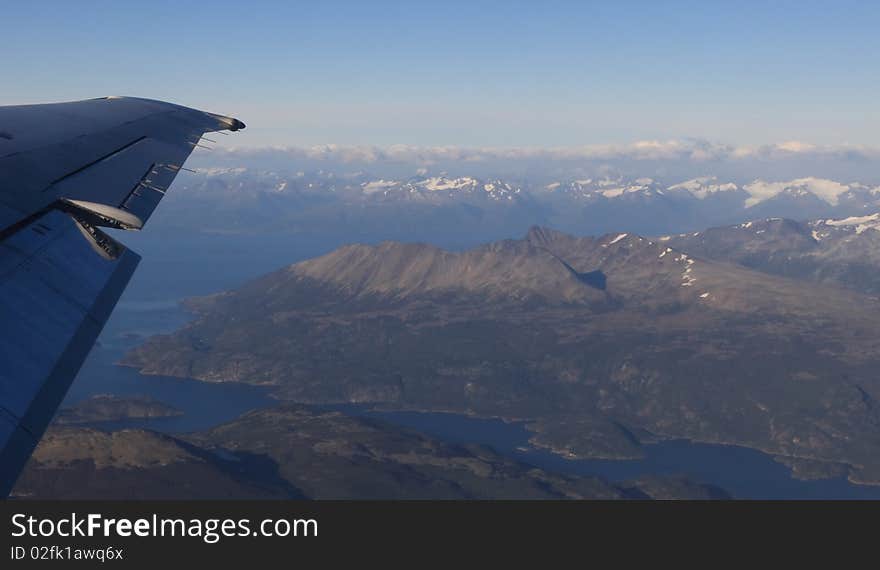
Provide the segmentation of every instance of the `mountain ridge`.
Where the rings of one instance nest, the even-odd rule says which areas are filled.
[[[522,419],[541,424],[542,442],[553,449],[601,450],[606,455],[623,443],[618,430],[597,428],[607,422],[635,433],[746,445],[786,458],[846,465],[852,480],[880,483],[880,382],[874,373],[880,352],[880,304],[877,299],[827,283],[780,276],[669,247],[672,239],[648,238],[623,231],[584,239],[536,226],[521,240],[503,240],[456,253],[425,245],[387,243],[374,246],[348,246],[330,254],[278,270],[226,294],[191,302],[199,313],[195,322],[174,334],[155,337],[125,356],[123,363],[146,373],[189,377],[213,382],[236,381],[269,386],[278,398],[309,403],[375,403],[396,408],[451,411]],[[597,270],[606,276],[603,289],[580,278]]]
[[[167,199],[178,205],[158,222],[168,229],[203,232],[327,236],[334,245],[354,241],[426,241],[467,246],[523,233],[532,225],[546,225],[576,234],[599,234],[625,230],[645,236],[680,232],[774,216],[798,219],[843,218],[880,210],[880,190],[870,185],[811,177],[777,180],[730,181],[706,176],[685,181],[622,177],[602,178],[561,178],[554,182],[524,178],[505,180],[433,173],[398,179],[374,177],[367,173],[305,172],[292,173],[241,168],[189,172]],[[183,213],[194,209],[202,214],[195,218]]]

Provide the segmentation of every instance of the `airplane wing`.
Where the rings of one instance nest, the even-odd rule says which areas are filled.
[[[0,107],[0,497],[6,497],[63,398],[137,266],[140,257],[99,228],[142,229],[204,133],[245,128],[239,120],[162,102],[128,97],[109,97],[69,103]]]

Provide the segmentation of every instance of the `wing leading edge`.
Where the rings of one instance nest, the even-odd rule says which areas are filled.
[[[10,107],[0,107],[0,495],[7,496],[21,470],[42,435],[135,270],[140,257],[101,230],[101,228],[141,229],[205,132],[244,129],[240,121],[171,104],[135,98],[106,98],[72,103]]]

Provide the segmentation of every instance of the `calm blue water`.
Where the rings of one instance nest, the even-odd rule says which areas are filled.
[[[123,236],[145,258],[64,402],[69,405],[95,394],[147,395],[185,411],[182,417],[126,422],[127,427],[144,427],[172,433],[200,430],[231,420],[247,411],[276,404],[264,389],[240,384],[208,384],[190,380],[140,375],[135,370],[114,365],[125,351],[152,334],[171,332],[186,323],[189,317],[177,306],[180,298],[219,291],[301,259],[323,253],[321,246],[247,238],[216,236],[180,241],[141,239],[135,244]],[[572,460],[528,446],[529,434],[523,424],[444,413],[375,412],[364,406],[333,406],[352,414],[373,416],[393,424],[409,427],[453,443],[473,443],[487,445],[508,456],[552,471],[582,475],[599,475],[617,482],[648,474],[686,475],[698,481],[715,484],[739,498],[880,499],[880,487],[857,486],[842,479],[818,481],[800,481],[790,478],[788,469],[763,453],[746,448],[674,441],[645,446],[646,458],[632,461]]]
[[[64,405],[71,405],[96,394],[147,395],[185,411],[180,417],[124,422],[128,427],[144,427],[173,433],[200,430],[234,419],[246,411],[276,404],[263,389],[241,384],[210,384],[181,379],[157,376],[142,376],[132,369],[114,365],[126,351],[141,343],[147,336],[175,331],[191,318],[179,308],[179,301],[188,296],[208,294],[237,286],[248,280],[302,259],[323,253],[320,247],[254,237],[204,236],[179,237],[173,240],[126,233],[118,237],[144,257],[136,273],[67,395]],[[103,424],[109,427],[120,427],[113,424]]]
[[[613,481],[626,481],[646,474],[685,475],[696,481],[717,485],[737,498],[750,499],[880,499],[880,487],[854,485],[842,478],[816,481],[802,481],[791,478],[789,470],[766,454],[744,447],[694,443],[684,440],[675,440],[644,446],[646,458],[638,460],[569,460],[545,450],[532,448],[528,442],[531,433],[525,428],[525,422],[507,422],[496,419],[483,419],[447,413],[401,412],[374,411],[363,405],[327,406],[351,414],[377,418],[396,425],[402,425],[453,443],[478,443],[490,446],[502,454],[551,471],[576,475],[598,475]]]
[[[108,393],[122,396],[147,395],[182,410],[184,415],[176,417],[126,421],[122,423],[103,423],[103,427],[111,428],[126,427],[143,427],[171,433],[178,433],[205,429],[233,419],[250,410],[274,405],[276,401],[269,397],[266,391],[252,386],[231,383],[211,384],[169,377],[140,375],[135,369],[115,365],[125,351],[141,343],[145,337],[174,330],[185,323],[188,317],[179,307],[176,300],[147,302],[120,303],[96,346],[92,351],[68,393],[64,405],[70,405],[97,394]]]

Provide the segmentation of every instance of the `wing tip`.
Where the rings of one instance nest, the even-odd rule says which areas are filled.
[[[232,118],[232,126],[229,130],[235,131],[242,130],[246,128],[246,124],[240,120],[238,119]]]
[[[114,101],[121,100],[139,101],[145,103],[159,105],[170,106],[192,112],[202,113],[219,122],[223,130],[236,131],[242,130],[246,128],[246,124],[242,121],[236,118],[203,111],[177,104],[158,100],[127,96],[113,95],[97,98],[96,100]]]
[[[209,114],[213,117],[221,122],[225,126],[226,130],[233,131],[237,131],[242,130],[246,128],[246,124],[240,120],[236,118],[221,115]]]

